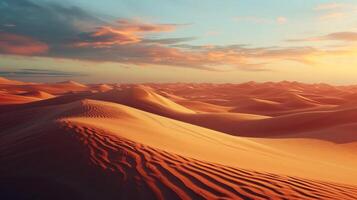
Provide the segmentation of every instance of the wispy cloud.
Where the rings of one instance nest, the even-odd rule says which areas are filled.
[[[86,76],[86,74],[81,73],[64,71],[54,70],[34,69],[30,68],[26,68],[24,69],[14,70],[0,71],[0,76],[11,77],[71,77]]]
[[[180,38],[156,38],[142,39],[143,44],[144,43],[151,44],[160,44],[171,45],[180,43],[187,42],[197,39],[196,37],[184,37]]]
[[[357,32],[335,32],[325,35],[321,36],[313,37],[298,39],[294,39],[286,40],[289,42],[309,42],[328,41],[337,41],[352,42],[357,41]]]
[[[322,21],[340,20],[345,18],[349,15],[347,13],[341,12],[331,12],[329,13],[324,14],[320,16],[319,15],[319,20]]]
[[[35,55],[47,53],[48,49],[48,45],[42,42],[41,42],[29,37],[16,34],[7,33],[3,32],[0,32],[0,53],[5,54],[27,55]]]
[[[1,26],[2,33],[10,37],[3,41],[3,47],[0,53],[43,56],[55,58],[61,58],[99,62],[113,62],[136,65],[149,66],[155,65],[180,67],[219,71],[234,70],[238,69],[243,70],[257,71],[268,70],[267,65],[286,60],[306,64],[313,62],[308,57],[319,54],[327,54],[331,52],[309,47],[266,47],[256,48],[244,45],[192,45],[187,42],[198,38],[192,37],[184,37],[180,38],[164,37],[166,33],[175,31],[186,26],[179,24],[162,24],[121,18],[104,21],[83,10],[76,7],[67,7],[51,3],[38,5],[28,0],[3,0],[4,4],[0,4],[0,24],[11,24],[15,26]],[[247,20],[255,23],[284,24],[288,22],[287,17],[282,16],[269,19],[254,17],[243,17],[236,20]],[[14,74],[38,75],[69,76],[74,74],[62,72],[42,72],[27,70],[19,72],[10,72]],[[342,40],[342,36],[330,35],[331,38]],[[10,43],[17,47],[10,51],[8,47]],[[17,48],[21,41],[26,44]],[[343,36],[343,38],[353,38],[350,36]],[[15,37],[12,43],[11,37]],[[27,50],[21,53],[21,49]]]
[[[279,24],[284,24],[288,22],[288,19],[285,17],[279,16],[281,17],[277,17],[276,20],[276,22]]]
[[[347,41],[357,41],[357,32],[334,32],[336,33],[331,33],[327,35],[322,37],[322,39],[329,40]]]
[[[270,18],[255,16],[237,16],[239,17],[234,17],[233,20],[237,22],[247,22],[261,24],[284,24],[288,22],[288,20],[287,18],[283,16],[279,16],[275,18]]]
[[[319,4],[314,8],[314,10],[323,11],[330,10],[334,10],[342,8],[345,8],[347,5],[343,3],[329,2],[331,3],[327,3]]]
[[[79,37],[79,42],[75,43],[75,45],[80,47],[85,46],[93,46],[97,48],[108,47],[108,46],[129,44],[142,42],[144,38],[143,38],[145,34],[150,33],[156,33],[174,31],[178,25],[174,24],[156,24],[146,23],[124,19],[120,19],[112,26],[105,26],[97,27],[95,31],[89,32],[81,33]]]
[[[329,22],[332,20],[336,21],[337,20],[342,20],[347,18],[356,13],[356,9],[357,9],[356,5],[344,3],[340,3],[333,2],[329,3],[319,4],[313,9],[319,13],[318,20],[324,22]]]

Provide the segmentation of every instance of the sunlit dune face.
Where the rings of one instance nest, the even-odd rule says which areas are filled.
[[[49,48],[45,43],[38,41],[29,37],[19,35],[15,34],[5,33],[0,32],[0,53],[6,54],[27,55],[33,55],[42,54],[47,52]]]
[[[84,185],[91,179],[96,185],[90,186],[97,189],[68,186],[78,194],[89,194],[107,199],[129,195],[131,199],[238,199],[242,197],[246,199],[315,199],[354,199],[357,194],[356,181],[357,171],[356,138],[357,116],[356,108],[357,86],[337,86],[325,84],[308,84],[288,81],[259,83],[251,82],[240,84],[197,84],[183,83],[161,84],[87,84],[71,81],[48,84],[27,83],[0,78],[0,124],[1,136],[0,145],[4,147],[2,171],[11,174],[12,183],[22,183],[23,176],[42,177],[51,181],[60,176],[63,183],[70,185],[74,180]],[[222,54],[218,53],[210,56],[221,59]],[[44,182],[36,180],[35,187]],[[48,193],[41,187],[40,194]],[[17,171],[26,165],[21,174]],[[30,159],[42,162],[28,162]],[[67,156],[60,156],[68,151]],[[63,187],[58,185],[60,192]]]

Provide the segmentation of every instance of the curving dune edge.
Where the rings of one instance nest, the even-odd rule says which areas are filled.
[[[6,99],[0,107],[0,199],[180,199],[357,199],[357,153],[356,137],[349,133],[356,127],[354,102],[313,96],[308,86],[303,90],[310,95],[301,92],[292,100],[306,103],[286,103],[283,95],[287,90],[271,90],[265,92],[275,94],[274,98],[263,98],[255,93],[256,98],[249,98],[246,105],[233,106],[234,101],[218,103],[219,91],[210,90],[217,95],[202,97],[205,85],[201,85],[191,91],[180,90],[181,85],[166,85],[164,90],[162,85],[139,86],[97,85],[85,85],[70,81],[54,84],[54,88],[44,84],[29,84],[0,79],[5,83],[0,87],[5,91],[0,94]],[[257,102],[257,112],[248,113],[232,112],[232,110],[254,109],[252,102]],[[259,109],[269,104],[275,108],[266,113],[261,113]],[[248,91],[260,91],[269,86],[252,84],[256,88]],[[337,105],[322,105],[326,101],[341,104]],[[336,93],[340,94],[343,89],[339,88]],[[299,122],[303,122],[305,126],[299,127]],[[243,102],[240,97],[233,100]],[[296,109],[286,109],[289,105]],[[287,83],[281,83],[285,89]]]

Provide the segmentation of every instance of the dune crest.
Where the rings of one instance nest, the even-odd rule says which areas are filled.
[[[22,104],[36,101],[40,100],[40,99],[36,97],[16,95],[15,94],[1,93],[0,94],[0,105],[18,104]]]
[[[7,79],[3,77],[0,77],[0,84],[7,85],[18,85],[25,84],[24,82],[18,81]],[[28,84],[30,83],[25,83]]]
[[[168,99],[154,92],[152,88],[147,86],[139,85],[137,86],[133,86],[126,88],[122,90],[114,90],[92,96],[91,98],[101,100],[114,102],[136,107],[141,109],[155,112],[159,112],[164,114],[177,113],[195,113],[195,112]]]
[[[357,199],[357,138],[355,134],[357,109],[354,99],[357,90],[356,86],[333,86],[322,84],[305,84],[296,82],[227,84],[149,84],[145,85],[111,84],[86,85],[74,82],[49,83],[16,85],[0,84],[0,149],[1,155],[0,176],[0,199],[25,199],[29,196],[39,199],[234,199]]]
[[[38,98],[43,99],[47,99],[55,97],[55,96],[49,93],[43,91],[37,90],[33,91],[32,91],[19,94],[20,95],[25,96]]]
[[[18,166],[26,163],[29,156],[33,159],[46,159],[46,162],[37,162],[27,163],[22,175],[41,175],[43,166],[46,170],[45,181],[58,176],[63,177],[62,184],[70,184],[74,179],[78,182],[72,186],[73,193],[82,197],[96,198],[104,194],[112,197],[130,199],[207,199],[224,198],[231,199],[300,198],[304,199],[329,197],[334,198],[352,199],[357,192],[357,188],[348,185],[318,181],[257,171],[259,165],[264,161],[264,169],[270,171],[274,168],[279,171],[283,170],[276,167],[276,161],[271,156],[293,163],[287,169],[291,170],[296,163],[307,163],[302,161],[292,162],[295,158],[261,144],[253,142],[243,138],[237,138],[213,131],[173,120],[122,105],[108,102],[88,100],[82,100],[66,104],[39,108],[32,110],[25,110],[12,113],[11,117],[25,116],[24,121],[33,121],[29,126],[30,131],[25,131],[21,128],[13,129],[4,127],[4,131],[1,135],[0,145],[3,149],[5,165],[0,166],[0,171],[9,175],[17,174],[16,170]],[[88,184],[88,172],[95,181],[94,185]],[[71,156],[60,154],[64,146]],[[328,178],[335,179],[337,174],[329,174]],[[254,171],[248,170],[238,166],[251,167]],[[56,145],[47,142],[52,141],[57,141]],[[9,117],[0,115],[1,120]],[[300,172],[305,175],[307,168]],[[199,148],[186,148],[193,145]],[[78,174],[78,167],[83,172]],[[45,121],[37,119],[41,116]],[[104,184],[106,187],[97,187]]]

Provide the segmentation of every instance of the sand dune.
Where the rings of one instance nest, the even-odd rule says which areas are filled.
[[[291,94],[287,95],[287,97],[289,100],[289,101],[285,103],[285,105],[294,108],[298,108],[296,109],[302,108],[318,106],[319,104],[319,102],[313,100],[298,94]]]
[[[11,80],[1,77],[0,78],[0,85],[17,85],[26,84],[23,82],[19,81]],[[28,84],[30,83],[25,83]]]
[[[5,89],[12,92],[19,91],[18,93],[23,93],[27,92],[40,91],[48,93],[54,95],[62,95],[71,92],[71,93],[75,92],[79,92],[88,91],[88,86],[72,81],[64,81],[66,82],[54,83],[33,83],[29,84],[25,83],[13,84],[3,84],[3,86],[0,82],[0,89]]]
[[[242,113],[197,113],[194,111],[176,103],[158,94],[151,88],[143,86],[131,86],[120,91],[118,90],[114,90],[104,93],[96,94],[89,97],[91,99],[107,101],[123,104],[129,106],[149,112],[171,118],[201,126],[228,133],[233,134],[235,133],[236,126],[238,122],[270,118],[267,116]]]
[[[53,94],[62,94],[68,92],[75,92],[84,91],[88,91],[88,86],[85,85],[74,81],[64,81],[66,82],[62,82],[50,84],[40,84],[36,86],[32,86],[37,88],[40,90]]]
[[[22,104],[31,102],[41,100],[38,98],[34,97],[30,97],[18,95],[4,93],[0,93],[0,105],[17,104]]]
[[[33,97],[41,99],[47,99],[55,97],[55,96],[46,92],[41,91],[37,90],[36,91],[32,91],[19,94],[20,95],[22,96]]]
[[[244,99],[244,100],[237,103],[239,105],[233,109],[229,110],[232,112],[236,112],[259,113],[268,113],[276,111],[281,111],[288,110],[290,109],[282,104],[282,103],[269,100],[260,99],[254,98],[250,98],[252,99]]]
[[[67,104],[20,111],[11,114],[12,119],[22,116],[24,121],[29,123],[28,127],[20,127],[14,130],[9,127],[3,129],[0,142],[5,165],[0,166],[1,172],[20,178],[30,175],[41,177],[46,181],[54,181],[51,177],[62,177],[61,182],[54,182],[61,189],[71,188],[70,192],[85,199],[90,195],[93,199],[104,194],[113,198],[136,199],[206,199],[222,198],[233,199],[299,198],[306,199],[312,198],[353,199],[357,192],[357,187],[341,184],[310,180],[264,172],[265,171],[278,171],[284,174],[299,174],[305,177],[315,177],[350,182],[354,181],[347,177],[338,177],[342,174],[332,173],[340,167],[317,162],[313,164],[335,169],[326,174],[317,168],[310,168],[311,163],[283,153],[276,149],[242,138],[238,138],[148,113],[122,105],[102,101],[84,100]],[[95,180],[95,185],[88,184],[88,174]],[[26,167],[20,174],[16,169],[26,163]],[[245,170],[249,167],[256,170],[262,168],[263,172]],[[70,152],[70,156],[61,154],[65,146],[65,152]],[[29,158],[40,162],[28,162]],[[276,165],[282,161],[287,165]],[[0,116],[2,120],[10,116]],[[95,188],[105,183],[105,187]],[[51,141],[57,141],[55,146]],[[45,175],[41,169],[46,169]]]
[[[177,101],[182,101],[187,100],[183,97],[177,96],[164,91],[157,91],[155,92],[159,92],[159,94],[171,100],[176,102]]]
[[[120,103],[138,108],[145,110],[155,111],[161,114],[182,113],[195,113],[195,112],[176,103],[154,92],[150,87],[146,86],[138,85],[140,86],[135,86],[123,89],[124,90],[115,90],[109,91],[105,93],[101,93],[97,95],[94,95],[90,98],[95,99],[109,101],[113,102]]]
[[[91,90],[98,92],[105,92],[113,89],[114,87],[108,84],[96,84],[92,85],[90,85],[88,86],[92,89]]]
[[[357,139],[355,132],[357,125],[357,107],[354,96],[357,92],[356,86],[333,86],[325,84],[305,84],[296,82],[260,83],[252,82],[241,84],[151,84],[144,85],[117,84],[104,84],[86,85],[71,81],[49,84],[10,84],[12,80],[0,80],[9,83],[0,85],[0,199],[27,199],[31,197],[37,199],[357,199]]]
[[[83,84],[73,81],[63,81],[65,82],[60,82],[53,84],[57,86],[67,87],[76,88],[74,87],[86,88],[87,86]]]
[[[186,100],[176,100],[175,102],[197,112],[212,113],[218,113],[227,112],[231,109],[232,109],[231,107],[221,106],[203,102],[198,101]]]
[[[346,109],[323,111],[305,112],[294,114],[265,119],[254,121],[247,121],[237,125],[237,135],[253,136],[258,137],[263,136],[279,136],[283,137],[287,134],[299,133],[303,132],[326,129],[327,128],[334,127],[346,124],[351,124],[357,122],[357,107],[353,107],[355,108]]]
[[[231,107],[221,106],[213,104],[202,102],[200,101],[188,100],[182,97],[171,94],[166,92],[160,91],[155,91],[158,92],[163,96],[185,107],[195,111],[196,112],[205,112],[203,113],[212,112],[227,112],[231,109],[233,109]]]

